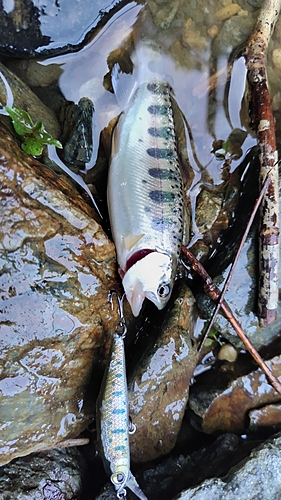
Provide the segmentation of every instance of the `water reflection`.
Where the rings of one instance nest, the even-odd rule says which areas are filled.
[[[177,29],[172,25],[164,29],[155,26],[152,35],[161,43],[163,50],[163,65],[173,88],[176,102],[187,122],[187,149],[189,162],[196,173],[193,185],[201,179],[202,169],[207,171],[214,184],[221,183],[221,165],[211,152],[214,139],[226,140],[233,128],[241,128],[240,107],[244,92],[246,72],[243,58],[234,62],[227,103],[225,100],[225,90],[228,78],[228,57],[233,47],[220,47],[219,42],[215,45],[209,33],[210,19],[209,24],[205,26],[205,43],[191,48],[183,44],[184,33],[182,25]],[[59,87],[65,98],[76,103],[83,97],[88,97],[93,101],[95,109],[95,122],[93,142],[95,146],[91,160],[87,165],[88,170],[96,163],[100,132],[120,111],[115,96],[104,87],[104,79],[109,70],[107,59],[116,53],[117,61],[127,57],[131,46],[129,36],[148,31],[143,22],[144,12],[148,11],[148,6],[139,5],[135,2],[129,2],[127,6],[120,10],[90,43],[78,53],[47,60],[42,64],[59,64],[63,71],[59,79]],[[244,152],[254,145],[254,139],[248,135],[243,146]],[[197,25],[192,21],[192,33],[196,33]],[[190,25],[190,19],[185,19],[184,30]],[[238,164],[238,160],[232,162],[232,171]],[[200,30],[200,41],[202,37],[202,24],[199,23]]]

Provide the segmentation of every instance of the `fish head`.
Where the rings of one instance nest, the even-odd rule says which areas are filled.
[[[138,316],[142,307],[143,301],[146,298],[153,302],[159,310],[163,309],[170,298],[173,286],[176,265],[173,259],[169,255],[155,251],[150,253],[135,263],[125,274],[123,278],[123,285],[127,299],[131,307],[134,316]]]

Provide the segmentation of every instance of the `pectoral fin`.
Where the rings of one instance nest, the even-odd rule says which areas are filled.
[[[137,235],[131,234],[130,235],[124,236],[123,237],[124,245],[126,250],[129,251],[137,244],[144,235],[144,234]]]

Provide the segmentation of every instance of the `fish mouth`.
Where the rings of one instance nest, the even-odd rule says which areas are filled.
[[[127,299],[130,304],[132,311],[133,315],[136,317],[139,315],[142,308],[143,303],[146,296],[145,292],[144,292],[142,283],[139,280],[135,285],[134,290],[130,293],[126,293]]]
[[[155,251],[151,251],[142,258],[133,264],[125,274],[123,278],[123,285],[127,299],[131,307],[133,315],[137,317],[141,310],[145,298],[148,298],[160,310],[164,308],[170,297],[173,284],[173,277],[172,279],[173,270],[172,261],[169,255]],[[163,298],[160,291],[166,288],[168,292]]]

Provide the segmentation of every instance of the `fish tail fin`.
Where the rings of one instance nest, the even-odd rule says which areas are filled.
[[[143,38],[136,40],[135,49],[132,59],[135,67],[136,67],[136,76],[138,85],[155,80],[160,81],[166,81],[164,65],[163,60],[163,49],[160,43],[156,41],[152,40],[148,38]]]
[[[144,83],[147,83],[155,80],[158,81],[167,81],[167,77],[165,76],[163,58],[162,56],[163,52],[159,43],[147,38],[141,38],[136,43],[132,59],[134,69],[132,74],[122,72],[122,70],[117,62],[113,67],[111,73],[111,79],[113,90],[119,105],[123,110],[129,101],[136,88]]]
[[[122,72],[120,67],[117,62],[113,67],[111,73],[111,80],[113,89],[118,103],[121,109],[124,109],[126,105],[134,91],[137,83],[135,75]]]

